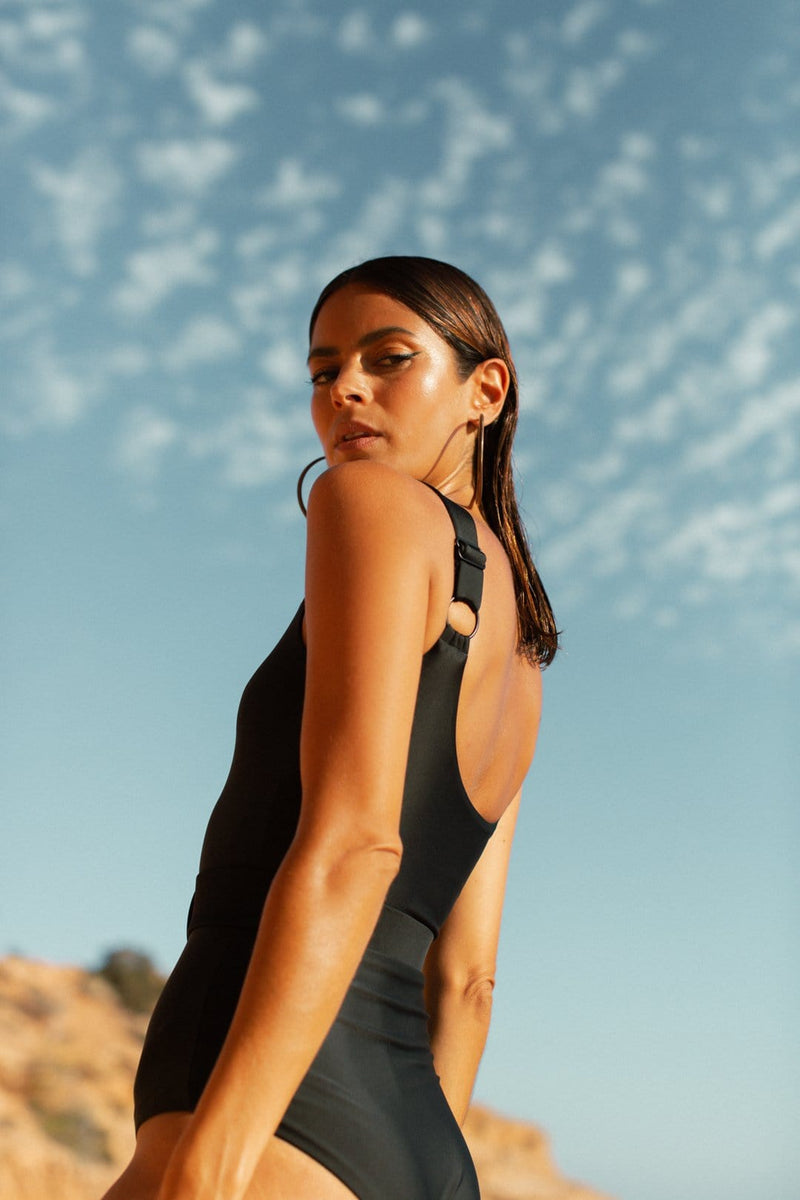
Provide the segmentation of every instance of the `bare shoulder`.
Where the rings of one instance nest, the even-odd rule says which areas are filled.
[[[415,479],[381,463],[363,460],[339,464],[329,468],[316,480],[311,490],[308,505],[309,529],[316,527],[346,542],[351,534],[359,535],[368,531],[372,536],[407,537],[409,544],[426,544],[425,534],[430,528],[430,514],[439,508],[446,520],[444,509],[432,490]]]

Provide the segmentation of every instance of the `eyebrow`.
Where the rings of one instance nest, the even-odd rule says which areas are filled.
[[[361,337],[357,343],[357,348],[363,348],[390,334],[403,334],[413,337],[413,332],[401,326],[386,326],[367,333]],[[317,346],[310,349],[308,357],[308,361],[316,357],[326,357],[335,355],[338,351],[338,347],[332,346]]]

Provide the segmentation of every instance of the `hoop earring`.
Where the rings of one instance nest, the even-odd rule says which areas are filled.
[[[325,456],[320,456],[307,464],[300,474],[298,479],[296,493],[299,506],[304,517],[307,517],[307,510],[303,500],[302,487],[306,476],[313,467],[320,462],[325,461]]]
[[[479,509],[482,501],[484,458],[484,414],[480,413],[476,441],[474,465],[474,475],[473,504]]]

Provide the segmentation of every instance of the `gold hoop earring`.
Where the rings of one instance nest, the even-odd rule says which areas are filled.
[[[473,505],[479,509],[482,501],[484,458],[484,432],[485,426],[483,413],[480,413],[476,441],[474,464],[474,484]]]
[[[319,463],[325,461],[325,456],[320,456],[309,462],[299,475],[296,492],[299,506],[304,517],[307,517],[307,510],[303,500],[302,487],[306,476],[311,469]]]

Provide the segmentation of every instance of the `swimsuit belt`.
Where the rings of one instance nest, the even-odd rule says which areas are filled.
[[[379,916],[377,924],[367,948],[400,960],[417,969],[422,969],[427,952],[434,938],[434,934],[430,927],[405,912],[385,904]]]
[[[208,868],[201,871],[196,880],[196,888],[189,911],[187,930],[188,935],[200,928],[217,927],[257,931],[268,887],[260,871],[244,866]],[[370,950],[398,959],[417,969],[421,968],[434,935],[430,927],[397,908],[384,904],[368,946]]]

